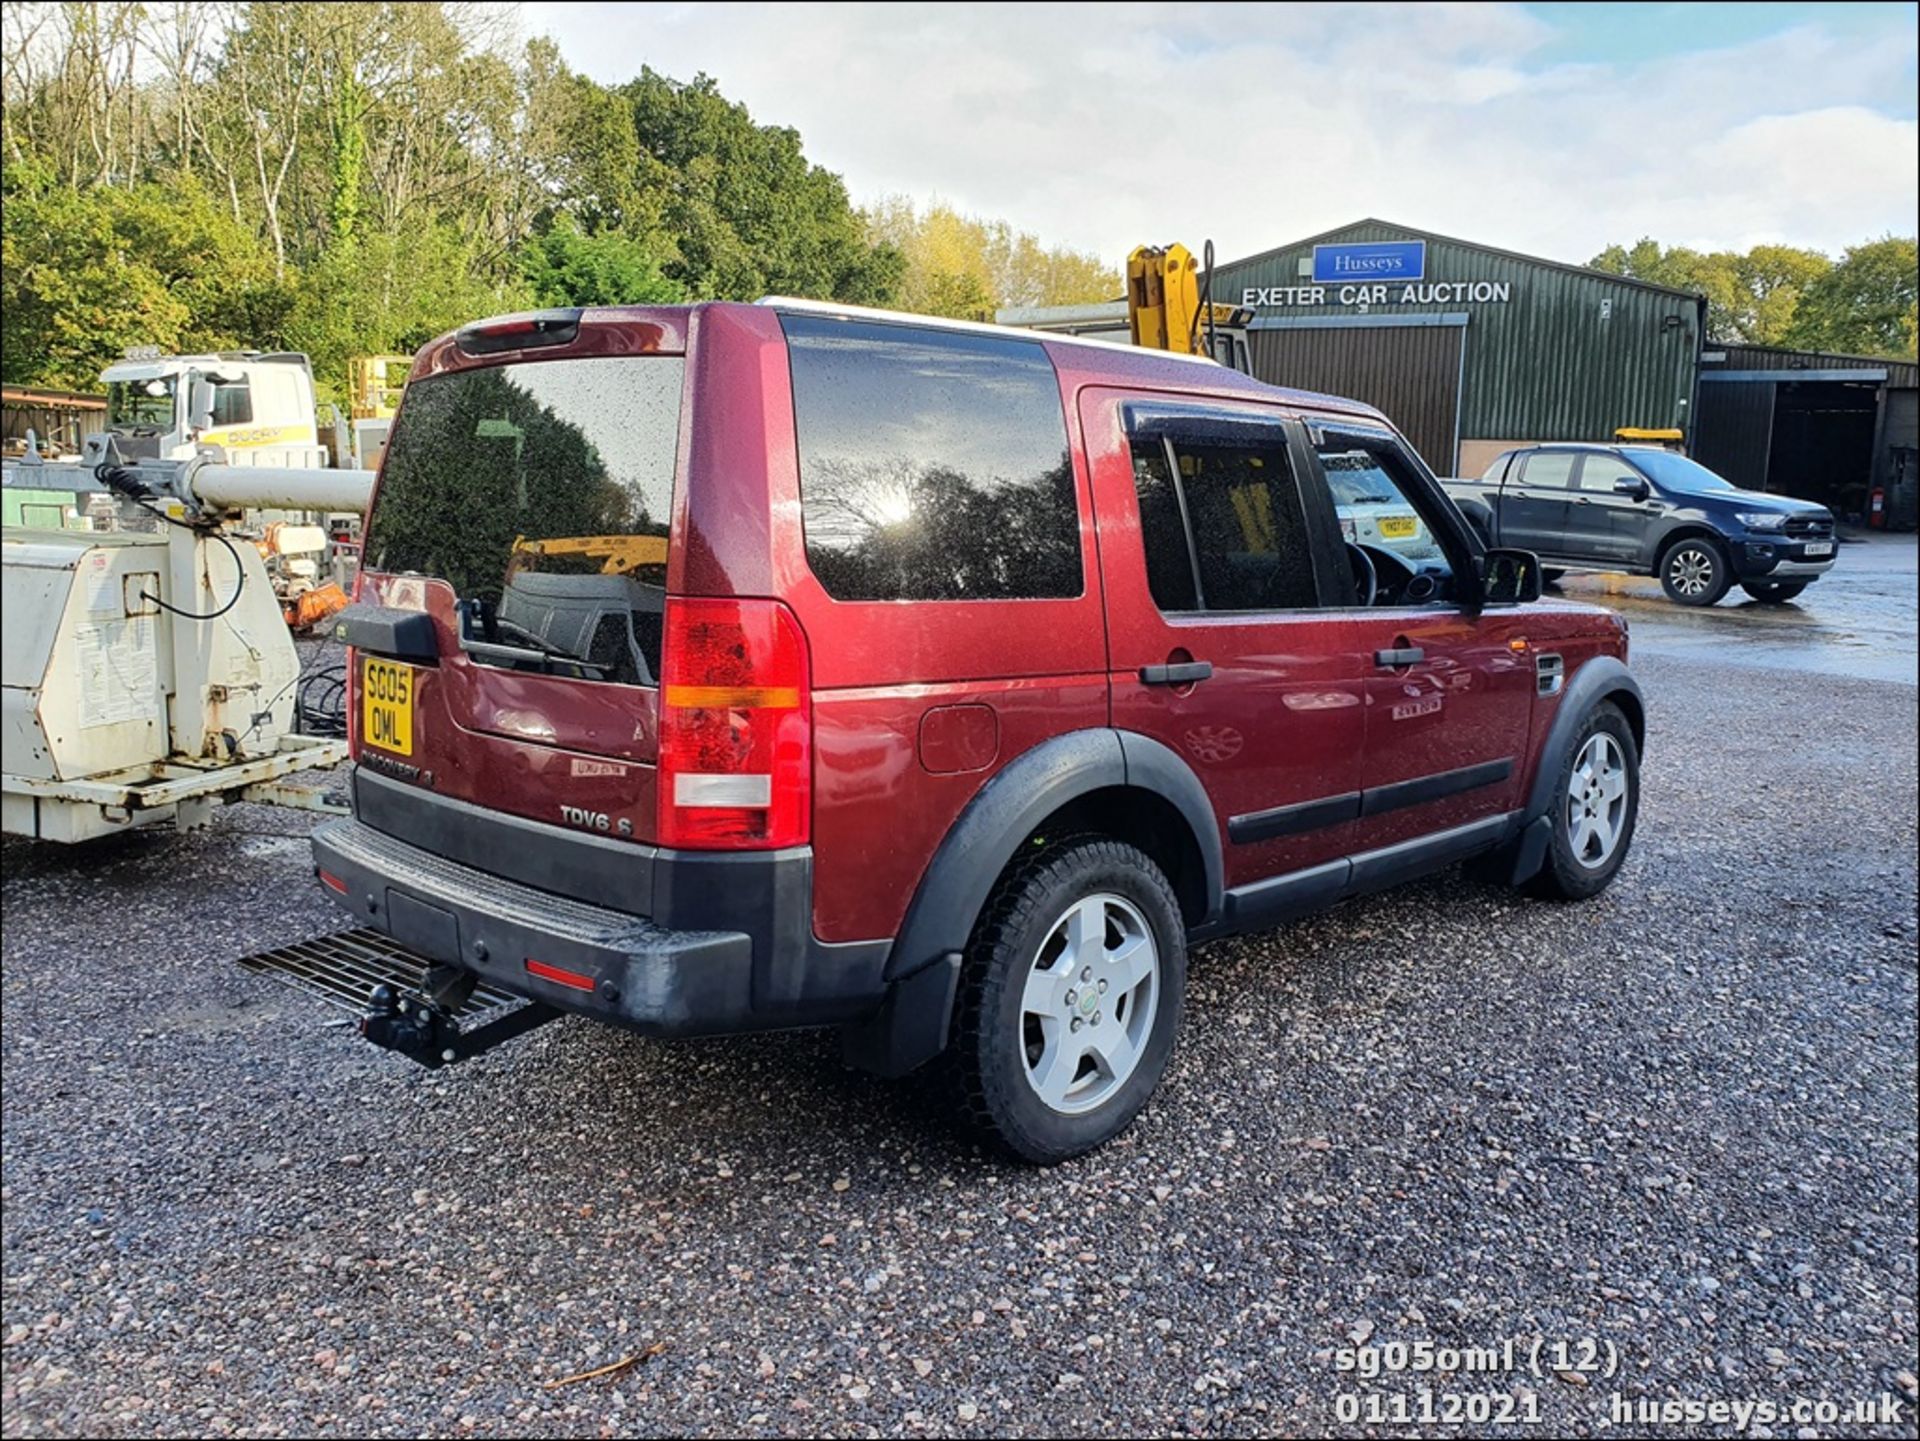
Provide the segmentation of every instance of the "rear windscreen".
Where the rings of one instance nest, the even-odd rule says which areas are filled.
[[[446,581],[469,606],[476,638],[550,657],[545,668],[586,680],[651,685],[657,672],[684,358],[651,356],[533,362],[447,374],[410,383],[390,441],[366,539],[366,565],[379,572],[424,574]]]

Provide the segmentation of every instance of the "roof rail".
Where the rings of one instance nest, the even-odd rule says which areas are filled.
[[[894,311],[821,300],[769,295],[754,303],[781,311],[835,316],[959,332],[1043,340],[1048,343],[1090,347],[1123,352],[1138,357],[1154,357],[1218,368],[1218,362],[1209,357],[1148,349],[1121,342],[980,322]]]

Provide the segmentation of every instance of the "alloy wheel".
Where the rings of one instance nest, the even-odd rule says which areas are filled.
[[[1159,999],[1159,957],[1152,931],[1138,908],[1119,895],[1104,892],[1076,901],[1048,930],[1025,981],[1020,1018],[1028,1084],[1051,1110],[1078,1115],[1104,1104],[1127,1082],[1139,1065],[1152,1030]]]
[[[1704,595],[1714,583],[1716,565],[1713,555],[1699,546],[1683,546],[1675,551],[1668,561],[1668,581],[1676,592],[1689,596]]]
[[[1590,736],[1578,755],[1569,780],[1566,813],[1567,832],[1574,859],[1583,867],[1594,870],[1604,865],[1617,849],[1625,829],[1629,792],[1625,762],[1617,739],[1602,730]]]

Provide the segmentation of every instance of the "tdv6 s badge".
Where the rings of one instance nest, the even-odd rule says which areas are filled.
[[[578,807],[563,805],[558,807],[565,822],[571,825],[603,832],[614,831],[623,836],[630,836],[634,830],[630,819],[622,818],[615,822],[608,813],[591,811]]]

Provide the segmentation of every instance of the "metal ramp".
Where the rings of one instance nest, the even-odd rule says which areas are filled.
[[[298,942],[239,959],[240,968],[298,989],[356,1017],[361,1034],[377,1045],[398,1052],[432,1069],[467,1059],[560,1015],[558,1010],[482,983],[473,972],[416,955],[380,931],[357,929]]]

